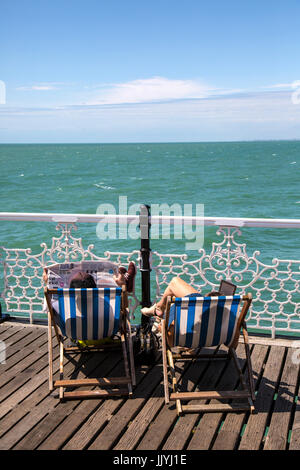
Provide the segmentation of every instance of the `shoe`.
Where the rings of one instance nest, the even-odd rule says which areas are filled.
[[[151,317],[152,316],[156,316],[160,318],[163,316],[163,313],[161,309],[159,308],[157,308],[157,304],[155,303],[150,307],[145,307],[141,309],[141,311],[143,315]]]
[[[134,292],[135,282],[134,283],[136,272],[136,267],[134,263],[132,262],[130,262],[128,266],[128,270],[127,271],[124,275],[126,282],[126,287],[128,292],[130,293]]]

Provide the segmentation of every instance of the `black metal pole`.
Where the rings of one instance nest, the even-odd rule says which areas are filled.
[[[142,296],[141,307],[151,307],[151,298],[150,275],[151,270],[150,263],[150,255],[151,251],[150,246],[150,225],[149,221],[150,213],[150,206],[146,205],[141,205],[140,214],[139,218],[140,218],[141,247],[140,252],[140,266],[142,285]],[[142,314],[141,323],[142,328],[145,328],[150,323],[150,318]]]
[[[11,320],[13,318],[8,314],[3,314],[2,311],[2,306],[0,301],[0,323],[2,323],[7,320]]]

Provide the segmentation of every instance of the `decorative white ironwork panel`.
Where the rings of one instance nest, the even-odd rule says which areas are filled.
[[[5,304],[6,310],[8,312],[22,313],[29,317],[32,323],[34,319],[45,318],[43,289],[44,285],[42,280],[43,268],[52,264],[70,262],[77,262],[87,260],[104,261],[109,260],[117,263],[121,265],[133,260],[137,265],[139,262],[139,251],[134,251],[130,253],[121,253],[105,252],[103,257],[99,257],[92,252],[94,245],[89,245],[86,250],[83,246],[81,238],[75,238],[71,232],[78,229],[74,223],[59,223],[55,229],[62,232],[59,237],[53,237],[51,247],[48,248],[47,243],[41,243],[42,251],[37,254],[33,254],[30,248],[26,249],[12,249],[1,246],[1,261],[3,265],[4,289],[1,295]],[[134,318],[134,312],[140,303],[135,294],[129,294],[129,309],[131,318]]]
[[[156,283],[156,298],[160,297],[173,276],[180,276],[204,295],[213,290],[218,290],[221,280],[229,280],[237,285],[237,292],[241,294],[251,292],[253,296],[253,302],[247,318],[248,325],[252,328],[269,332],[275,338],[275,332],[283,334],[287,332],[300,334],[300,260],[282,260],[274,258],[271,265],[265,264],[258,259],[260,252],[256,250],[250,257],[247,253],[246,244],[238,243],[235,237],[241,235],[241,231],[237,228],[227,227],[220,227],[217,232],[218,236],[222,237],[221,241],[212,243],[212,251],[208,253],[203,249],[199,250],[199,258],[191,260],[186,254],[164,254],[153,251],[152,260],[152,267],[155,271]]]
[[[221,280],[230,280],[238,286],[237,293],[252,292],[253,302],[247,318],[248,325],[253,329],[269,332],[274,337],[276,333],[300,333],[300,260],[286,260],[274,258],[271,264],[265,264],[259,260],[260,251],[254,251],[252,255],[248,255],[245,243],[238,243],[237,238],[242,235],[240,229],[231,227],[219,227],[217,234],[221,241],[212,243],[210,253],[201,248],[196,259],[191,259],[185,254],[168,254],[152,252],[152,286],[158,299],[174,275],[180,276],[197,289],[203,295],[218,288]],[[5,304],[7,313],[16,312],[29,316],[30,320],[45,318],[42,275],[43,267],[56,263],[72,262],[88,260],[102,261],[109,260],[125,266],[131,261],[139,264],[139,251],[125,252],[105,252],[102,258],[93,253],[94,246],[83,247],[82,238],[77,238],[72,234],[78,227],[73,223],[59,223],[55,229],[60,232],[59,237],[53,237],[50,248],[43,242],[41,253],[33,254],[30,249],[9,249],[1,246],[4,287],[1,296]],[[129,297],[129,307],[132,318],[140,302],[135,294]]]

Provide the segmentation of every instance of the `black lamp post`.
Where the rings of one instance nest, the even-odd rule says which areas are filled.
[[[150,307],[151,305],[150,273],[151,272],[150,261],[150,255],[151,251],[150,246],[150,225],[149,221],[150,213],[150,206],[146,205],[141,205],[140,214],[139,218],[140,218],[141,247],[140,252],[140,266],[142,286],[142,296],[141,307]],[[150,318],[142,314],[141,323],[142,329],[146,329],[148,324],[149,326]]]

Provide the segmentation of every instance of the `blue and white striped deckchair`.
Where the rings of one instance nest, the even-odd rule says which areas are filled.
[[[101,397],[116,395],[132,394],[132,387],[135,383],[133,352],[130,323],[128,317],[127,291],[118,287],[111,288],[90,288],[44,289],[49,312],[48,320],[49,332],[48,336],[49,344],[49,385],[50,391],[59,386],[61,399],[66,398],[77,398],[94,396]],[[84,350],[109,349],[118,343],[100,341],[114,336],[120,332],[125,369],[125,377],[82,379],[63,380],[63,362],[64,352],[78,352],[80,348],[64,347],[63,342],[64,338],[70,338],[75,341],[84,341],[87,346]],[[52,331],[53,325],[60,347],[60,380],[53,382]],[[64,387],[84,386],[86,385],[107,387],[111,389],[64,392]],[[130,362],[127,356],[127,348],[130,355]],[[53,303],[52,296],[57,299]],[[95,341],[98,342],[95,349]],[[89,343],[93,344],[89,349]],[[122,386],[123,388],[115,389]]]
[[[242,296],[236,295],[234,296],[204,297],[188,297],[175,299],[175,331],[174,346],[180,346],[195,349],[201,347],[217,346],[225,343],[229,348],[235,337],[236,330],[241,313],[240,305],[242,300]]]
[[[248,409],[253,410],[254,391],[248,339],[246,328],[245,318],[253,298],[249,294],[245,296],[236,295],[232,296],[204,297],[189,296],[181,298],[169,297],[166,308],[166,317],[162,322],[163,363],[165,394],[165,401],[176,400],[177,411],[179,415],[184,411],[188,412],[195,411],[231,411],[237,409],[236,405],[223,404],[197,405],[182,405],[180,400],[203,399],[223,399],[246,398],[248,405],[238,404],[238,409]],[[218,347],[222,345],[227,346],[239,373],[243,390],[219,392],[215,391],[203,392],[177,392],[177,382],[174,370],[174,361],[185,359],[205,358],[216,359],[228,357],[228,354],[211,354],[205,355],[199,352],[199,348]],[[249,382],[249,390],[248,390],[239,365],[235,350],[238,343],[241,327],[243,331]],[[168,365],[171,372],[173,392],[169,396],[168,385]],[[181,347],[181,355],[172,351],[172,347]],[[192,349],[185,356],[183,348]],[[172,337],[169,336],[172,329]]]
[[[83,288],[71,288],[67,289],[57,289],[59,312],[59,325],[63,335],[74,340],[98,340],[110,337],[118,333],[121,311],[121,288],[95,288],[91,289]]]

